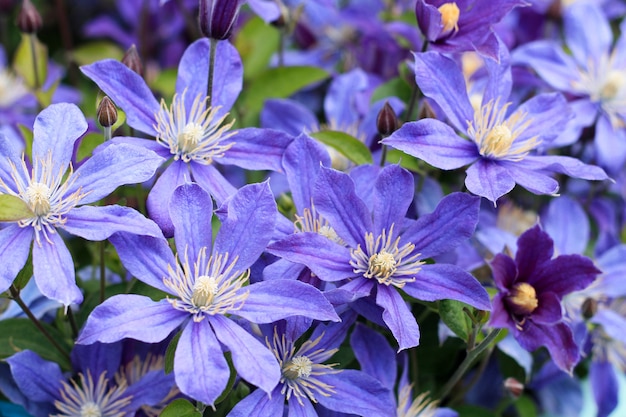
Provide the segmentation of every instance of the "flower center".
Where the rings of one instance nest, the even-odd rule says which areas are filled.
[[[366,247],[364,251],[360,244],[356,249],[351,249],[351,259],[350,264],[353,268],[354,273],[359,274],[366,278],[375,278],[379,284],[392,285],[401,289],[406,283],[415,281],[415,276],[420,270],[424,262],[419,260],[420,253],[413,254],[415,245],[410,242],[399,248],[400,236],[394,239],[393,232],[394,224],[388,230],[384,230],[375,240],[372,232],[365,235]]]
[[[300,378],[308,378],[311,374],[313,363],[308,357],[304,356],[296,356],[283,367],[283,375],[290,380],[294,380]]]
[[[513,286],[508,296],[506,297],[510,311],[515,315],[520,316],[529,316],[538,306],[538,301],[536,291],[531,285],[525,282],[521,282],[513,285]]]
[[[296,220],[294,223],[295,229],[295,233],[304,232],[310,232],[319,234],[345,247],[345,242],[339,237],[334,229],[329,225],[328,221],[316,212],[314,204],[310,209],[306,207],[303,211],[303,216],[296,215]]]
[[[540,141],[535,137],[520,141],[516,140],[532,122],[524,112],[518,111],[506,118],[507,110],[511,103],[507,103],[500,108],[499,102],[493,100],[481,107],[479,111],[474,113],[474,122],[468,122],[467,133],[479,147],[481,155],[488,158],[499,159],[505,159],[513,161],[519,161],[525,158],[529,152],[538,146]]]
[[[458,22],[460,15],[460,10],[455,2],[451,2],[442,4],[438,9],[441,14],[441,22],[443,26],[442,34],[447,35],[454,31],[454,32],[459,31]]]
[[[81,407],[80,413],[80,417],[102,417],[102,413],[99,407],[99,406],[92,402],[88,402]]]
[[[59,395],[60,399],[55,401],[54,405],[61,414],[55,414],[55,417],[122,417],[126,415],[128,411],[124,409],[131,403],[132,396],[125,393],[127,386],[124,382],[115,386],[110,386],[109,381],[106,377],[106,372],[103,372],[95,383],[88,370],[86,377],[82,372],[78,374],[80,381],[80,386],[76,381],[72,380],[68,383],[64,381]]]
[[[32,211],[37,216],[45,216],[50,210],[51,206],[50,202],[51,192],[50,188],[46,184],[38,182],[32,182],[27,188],[25,192],[25,196]]]
[[[207,307],[213,302],[214,296],[218,294],[219,287],[217,281],[214,277],[208,276],[201,276],[197,278],[197,279],[193,287],[192,303],[198,307]]]
[[[224,254],[215,254],[208,257],[206,253],[207,247],[202,247],[195,262],[190,262],[185,248],[184,263],[177,262],[174,266],[168,265],[169,277],[163,279],[164,284],[171,290],[173,294],[177,294],[179,298],[167,298],[171,305],[176,309],[187,312],[193,315],[193,320],[197,322],[202,321],[206,315],[228,314],[241,309],[250,292],[243,289],[248,281],[250,270],[242,272],[234,269],[238,257],[230,261],[228,253]]]
[[[613,70],[609,72],[600,91],[600,96],[602,100],[611,100],[617,97],[626,82],[623,72]]]
[[[162,99],[160,111],[155,115],[157,123],[155,127],[157,134],[156,141],[169,149],[175,160],[181,159],[185,162],[194,161],[206,165],[211,164],[214,158],[222,157],[226,151],[232,147],[234,143],[223,143],[236,133],[229,131],[235,120],[225,123],[228,113],[218,119],[217,114],[221,107],[210,107],[206,108],[207,98],[201,94],[195,97],[190,109],[186,109],[185,102],[186,89],[181,95],[175,95],[169,108]]]

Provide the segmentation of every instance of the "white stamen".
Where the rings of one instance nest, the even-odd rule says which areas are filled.
[[[102,373],[95,384],[90,374],[88,371],[86,376],[79,372],[80,386],[76,381],[72,380],[70,385],[66,382],[62,382],[62,387],[60,393],[61,400],[55,400],[54,405],[61,414],[55,414],[50,417],[122,417],[126,415],[128,411],[123,408],[128,406],[132,399],[132,395],[124,395],[127,387],[123,382],[114,387],[109,387],[109,381],[105,376],[106,372]]]

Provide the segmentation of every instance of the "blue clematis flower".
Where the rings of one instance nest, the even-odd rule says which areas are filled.
[[[173,235],[173,226],[167,209],[173,190],[190,179],[204,187],[220,204],[237,191],[216,168],[217,164],[235,165],[247,169],[280,171],[282,154],[291,139],[287,134],[269,129],[249,128],[231,131],[234,121],[227,121],[228,113],[241,91],[243,73],[241,61],[237,50],[227,41],[217,42],[214,78],[211,101],[211,106],[207,107],[208,60],[210,44],[208,39],[200,39],[188,47],[180,62],[175,94],[169,107],[163,99],[159,104],[142,78],[119,62],[112,60],[105,60],[80,68],[126,113],[128,125],[157,139],[114,138],[113,142],[130,143],[148,148],[162,156],[165,169],[148,195],[147,206],[150,217],[162,228],[166,236]]]
[[[489,59],[484,62],[489,75],[480,106],[475,109],[471,104],[461,69],[453,60],[436,52],[415,54],[416,82],[425,95],[440,106],[454,128],[436,119],[428,119],[407,123],[381,142],[417,157],[438,168],[449,170],[467,165],[465,184],[468,190],[493,202],[513,189],[516,183],[536,194],[555,194],[559,188],[558,182],[549,176],[553,173],[561,173],[574,177],[591,180],[603,180],[609,178],[601,168],[584,164],[575,158],[557,155],[542,155],[537,153],[537,148],[548,146],[561,132],[562,126],[572,115],[564,98],[559,94],[540,94],[517,106],[509,98],[512,85],[508,49],[500,42],[500,64]],[[464,136],[459,136],[454,129]]]
[[[537,225],[521,235],[518,241],[515,259],[501,253],[496,255],[491,264],[496,286],[499,291],[493,300],[493,310],[489,322],[492,327],[510,329],[521,346],[530,351],[545,345],[558,367],[570,373],[580,358],[579,348],[576,344],[570,327],[563,321],[561,301],[564,296],[575,291],[584,289],[592,283],[600,272],[590,259],[576,254],[559,256],[552,258],[554,252],[553,239]]]
[[[423,261],[451,250],[473,233],[477,220],[479,199],[460,193],[452,194],[443,199],[434,212],[415,221],[404,219],[413,198],[413,176],[398,165],[390,165],[381,170],[375,181],[373,196],[373,216],[366,203],[357,195],[354,181],[346,174],[322,166],[312,195],[316,211],[327,220],[328,226],[324,236],[313,232],[296,233],[270,245],[267,251],[290,261],[305,264],[322,280],[338,283],[343,291],[351,293],[353,300],[371,296],[382,313],[382,322],[388,326],[398,341],[401,350],[419,344],[419,329],[415,319],[397,290],[400,289],[419,300],[432,301],[444,299],[455,299],[484,310],[490,310],[489,299],[485,290],[475,278],[457,266],[444,264],[427,264]]]
[[[153,176],[161,160],[154,152],[126,144],[107,147],[90,158],[74,171],[70,162],[76,140],[87,130],[87,123],[79,108],[72,104],[60,103],[48,107],[39,114],[34,125],[32,160],[28,163],[24,155],[0,135],[0,193],[19,197],[28,207],[31,213],[21,220],[10,223],[0,231],[0,262],[4,265],[0,271],[0,292],[7,290],[27,260],[32,242],[33,276],[42,294],[67,306],[73,303],[80,303],[83,297],[75,282],[74,264],[70,253],[56,230],[62,229],[69,233],[89,240],[98,241],[106,239],[118,230],[156,236],[160,231],[139,213],[131,208],[116,206],[93,207],[84,204],[96,202],[111,193],[120,185],[143,182]]]
[[[175,389],[173,376],[164,373],[164,357],[163,346],[155,347],[161,350],[160,354],[152,355],[146,353],[154,351],[153,347],[135,349],[120,342],[113,344],[94,344],[90,346],[75,346],[71,356],[73,369],[72,379],[64,375],[58,364],[44,360],[35,353],[28,350],[22,351],[6,359],[6,364],[0,365],[0,391],[13,402],[21,405],[34,417],[47,417],[51,415],[62,417],[92,415],[111,417],[126,415],[133,415],[141,409],[157,406]],[[132,357],[130,361],[125,360],[125,356]]]
[[[174,359],[174,372],[177,384],[182,392],[207,404],[213,404],[226,387],[231,372],[222,351],[230,350],[234,366],[240,377],[270,393],[280,380],[280,370],[274,355],[231,318],[237,316],[255,323],[269,323],[289,316],[300,315],[321,320],[340,320],[331,305],[317,289],[302,282],[287,280],[266,281],[248,285],[249,268],[260,256],[274,232],[274,220],[278,211],[267,183],[245,186],[230,199],[224,208],[227,215],[212,244],[211,216],[206,214],[212,203],[209,195],[197,184],[182,185],[175,190],[170,206],[170,213],[175,227],[176,257],[172,252],[166,239],[117,233],[111,240],[127,269],[140,280],[167,293],[167,298],[157,301],[138,295],[118,295],[107,300],[92,312],[78,339],[77,343],[113,342],[127,337],[146,342],[159,342],[178,329],[182,329]]]
[[[337,363],[326,364],[338,350],[355,318],[355,313],[346,313],[341,323],[317,324],[308,338],[301,337],[307,329],[291,323],[280,322],[265,331],[266,343],[276,357],[281,367],[281,380],[269,397],[259,390],[251,394],[238,403],[227,417],[259,417],[283,415],[283,409],[288,408],[285,416],[292,417],[304,415],[314,417],[333,411],[333,415],[345,415],[342,413],[384,417],[394,415],[394,406],[390,390],[366,372],[349,369],[336,369]]]

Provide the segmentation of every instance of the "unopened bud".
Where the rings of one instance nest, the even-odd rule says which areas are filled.
[[[583,303],[581,309],[582,314],[585,319],[589,319],[593,317],[596,313],[598,308],[598,303],[595,299],[589,298],[587,298]]]
[[[295,41],[299,48],[305,50],[309,49],[314,46],[318,42],[314,34],[311,30],[305,23],[297,22],[295,26],[293,35]]]
[[[137,50],[136,46],[133,44],[125,53],[121,61],[124,65],[136,73],[143,77],[144,70],[142,61]]]
[[[419,110],[418,119],[420,119],[431,118],[436,119],[437,117],[430,104],[425,100],[422,103],[422,105]]]
[[[23,0],[22,7],[18,15],[17,20],[17,25],[20,31],[24,33],[32,34],[37,32],[41,29],[42,25],[42,18],[37,10],[30,0]]]
[[[379,133],[384,137],[389,136],[399,128],[399,122],[397,117],[393,109],[387,101],[379,112],[377,118],[377,128]]]
[[[523,392],[525,388],[523,384],[514,378],[510,377],[504,381],[504,386],[507,392],[508,392],[515,398],[519,398]]]
[[[218,40],[224,40],[229,38],[235,23],[239,14],[240,6],[240,0],[200,0],[199,5],[199,26],[202,34],[206,37]]]
[[[114,125],[117,121],[118,117],[117,109],[114,103],[108,96],[104,96],[100,102],[97,109],[97,119],[101,126],[106,127],[110,127]]]

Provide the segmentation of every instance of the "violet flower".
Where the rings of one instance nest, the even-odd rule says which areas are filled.
[[[484,310],[491,309],[487,293],[475,278],[457,266],[444,264],[427,264],[423,260],[450,251],[473,233],[477,220],[479,199],[458,192],[445,197],[434,212],[415,221],[405,219],[406,212],[413,199],[413,177],[409,172],[394,164],[383,168],[375,181],[372,215],[366,204],[356,193],[354,181],[346,174],[322,166],[312,195],[316,211],[328,221],[329,227],[324,236],[310,232],[296,233],[270,245],[267,251],[290,261],[304,264],[322,280],[343,284],[339,288],[352,294],[353,300],[369,296],[382,310],[382,320],[390,329],[399,343],[400,349],[416,346],[419,342],[419,328],[405,301],[397,290],[401,289],[416,299],[427,301],[455,299]],[[325,236],[335,236],[341,239],[341,244]]]
[[[574,158],[566,156],[537,154],[537,148],[547,146],[561,133],[562,125],[570,118],[571,113],[565,100],[560,94],[539,94],[516,107],[509,99],[512,83],[507,48],[500,42],[500,64],[490,59],[484,61],[490,76],[479,108],[474,109],[471,104],[461,69],[453,60],[436,52],[415,54],[416,81],[425,96],[435,101],[441,108],[454,128],[436,119],[426,119],[405,124],[382,143],[401,150],[440,169],[451,170],[467,165],[465,185],[470,192],[486,198],[494,203],[518,184],[536,194],[555,194],[559,188],[558,182],[549,176],[555,172],[590,180],[603,180],[609,178],[601,168],[585,164]]]
[[[163,99],[159,104],[142,78],[119,62],[112,60],[104,60],[80,68],[126,113],[128,125],[157,139],[113,138],[113,142],[131,143],[151,149],[163,157],[163,163],[166,167],[148,195],[147,206],[150,217],[161,227],[167,237],[173,234],[173,226],[167,209],[173,190],[191,178],[211,194],[220,204],[236,190],[217,169],[216,164],[236,165],[247,169],[280,171],[282,154],[291,139],[287,134],[267,129],[251,128],[229,131],[235,120],[227,121],[229,111],[241,91],[243,72],[238,52],[231,44],[225,41],[217,43],[214,78],[211,101],[211,107],[207,108],[208,59],[210,44],[209,39],[200,39],[189,46],[180,62],[175,95],[169,107]]]
[[[496,58],[498,54],[498,42],[493,32],[493,26],[515,7],[528,5],[527,1],[519,0],[460,0],[449,2],[442,0],[417,0],[415,10],[418,26],[428,42],[432,50],[449,53],[469,51],[477,51],[485,55]]]
[[[563,322],[561,301],[564,296],[572,292],[583,289],[590,285],[601,271],[596,268],[591,260],[580,255],[563,255],[553,258],[554,249],[552,238],[537,225],[521,235],[518,241],[515,259],[501,253],[492,260],[491,265],[498,294],[494,297],[490,325],[497,328],[508,328],[523,348],[532,351],[543,345],[547,348],[558,367],[570,373],[580,358],[579,349],[575,342],[570,327]]]
[[[231,351],[233,364],[240,377],[270,393],[280,380],[280,370],[274,355],[235,321],[233,315],[257,323],[269,323],[295,314],[321,320],[339,320],[333,308],[316,288],[298,281],[276,280],[248,285],[249,268],[260,256],[274,232],[274,221],[277,211],[273,197],[267,183],[245,186],[230,199],[225,208],[227,215],[212,244],[211,217],[206,210],[212,206],[211,198],[198,184],[185,184],[175,190],[170,205],[170,213],[175,227],[176,257],[172,252],[166,239],[117,234],[111,239],[125,267],[138,279],[168,294],[167,298],[157,301],[138,295],[120,295],[109,298],[92,312],[76,343],[113,342],[127,337],[153,343],[164,339],[174,331],[182,329],[174,359],[174,372],[177,384],[182,392],[211,406],[226,387],[231,372],[222,351]]]
[[[81,303],[83,296],[75,282],[74,264],[70,252],[57,232],[57,228],[88,240],[96,241],[105,240],[114,233],[120,231],[156,236],[161,232],[154,225],[133,209],[114,205],[98,207],[84,205],[98,201],[112,192],[120,185],[143,182],[152,177],[162,159],[153,152],[132,145],[122,144],[107,147],[90,158],[74,171],[70,162],[76,141],[87,129],[87,123],[79,108],[72,104],[62,103],[49,106],[38,115],[35,121],[31,163],[27,162],[24,155],[0,134],[0,193],[16,196],[25,202],[31,213],[21,220],[7,224],[0,232],[0,292],[7,290],[27,260],[32,242],[33,276],[42,294],[67,306],[73,303]]]
[[[358,415],[376,417],[385,417],[394,415],[394,406],[390,390],[373,377],[364,372],[350,369],[336,369],[337,363],[327,363],[337,351],[354,319],[343,317],[342,323],[320,324],[314,327],[311,335],[307,338],[301,338],[306,328],[297,330],[298,326],[280,322],[265,333],[266,343],[275,356],[281,367],[281,380],[269,397],[260,390],[253,392],[236,405],[227,417],[259,417],[284,415],[288,417],[307,416],[314,417],[325,415],[330,411],[335,415]],[[285,407],[287,412],[283,414]]]

